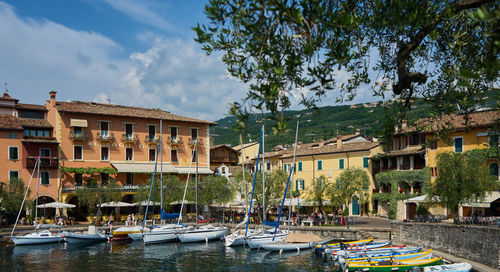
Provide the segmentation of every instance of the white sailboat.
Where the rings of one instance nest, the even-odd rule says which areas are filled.
[[[25,192],[23,200],[17,216],[16,221],[12,230],[10,238],[15,245],[33,245],[40,244],[55,243],[63,241],[61,234],[55,235],[48,230],[44,230],[37,232],[32,232],[27,234],[23,236],[15,236],[13,235],[23,208],[32,180],[36,169],[37,175],[37,185],[35,211],[35,219],[37,219],[37,210],[36,206],[38,206],[38,190],[40,182],[40,170],[39,172],[40,164],[40,157],[36,157],[36,160],[32,175],[29,182]]]
[[[197,226],[193,228],[185,228],[177,231],[176,237],[183,243],[202,242],[212,240],[222,239],[229,230],[227,227],[217,227],[209,224],[209,225]],[[192,152],[196,157],[196,172],[195,176],[196,186],[196,224],[198,224],[198,186],[198,152]],[[189,179],[187,180],[184,195],[183,202],[184,202],[187,186]],[[197,140],[194,145],[194,150],[197,150],[198,144]],[[181,216],[182,214],[182,205],[181,207]],[[179,222],[181,218],[180,216]]]

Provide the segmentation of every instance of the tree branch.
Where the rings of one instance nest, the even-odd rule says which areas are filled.
[[[415,36],[413,36],[409,42],[401,44],[400,48],[397,55],[397,66],[398,82],[393,85],[393,92],[397,95],[401,94],[403,90],[408,89],[415,83],[422,84],[426,82],[428,76],[426,74],[418,72],[409,72],[406,66],[408,58],[412,52],[418,47],[426,36],[433,31],[436,27],[449,13],[454,14],[462,11],[479,7],[487,3],[493,2],[496,0],[463,0],[465,1],[457,2],[442,10],[438,15],[436,19],[431,21],[422,27]]]

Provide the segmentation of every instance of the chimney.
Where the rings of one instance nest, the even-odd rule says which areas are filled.
[[[342,145],[342,135],[340,134],[338,134],[336,138],[337,138],[337,148],[340,148]]]
[[[49,93],[50,97],[50,104],[53,106],[55,106],[56,102],[56,93],[58,92],[54,91],[50,91]]]
[[[360,135],[360,129],[358,128],[357,127],[355,135]]]
[[[3,98],[10,98],[10,96],[6,91],[3,95]]]

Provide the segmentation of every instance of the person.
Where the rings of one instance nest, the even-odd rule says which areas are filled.
[[[130,213],[127,217],[126,226],[132,225],[131,223],[132,221],[131,222],[131,217]]]
[[[60,217],[58,219],[58,224],[62,227],[64,224],[63,219],[64,218]]]
[[[318,221],[320,228],[322,226],[323,216],[322,212],[320,211],[318,215]]]
[[[134,226],[136,225],[136,222],[134,214],[132,214],[131,217],[131,221]]]
[[[314,225],[318,225],[318,218],[319,218],[317,213],[315,212],[314,211],[313,217]]]

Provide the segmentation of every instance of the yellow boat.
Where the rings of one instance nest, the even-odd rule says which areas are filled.
[[[382,272],[403,271],[407,271],[416,267],[423,267],[435,265],[440,265],[442,262],[442,257],[437,258],[420,260],[413,260],[389,261],[376,261],[353,263],[348,263],[347,267],[349,271],[367,271]]]
[[[402,261],[413,260],[417,260],[428,259],[432,258],[432,248],[427,251],[418,252],[414,253],[397,255],[393,253],[394,254],[389,254],[378,256],[366,257],[354,258],[350,258],[346,259],[346,262],[350,264],[355,264],[364,263],[368,262],[369,259],[371,263],[378,262],[385,260]]]
[[[315,252],[319,254],[319,253],[323,253],[327,248],[330,249],[340,248],[340,243],[330,243],[332,244],[321,245],[317,245],[315,248]],[[353,245],[352,246],[358,245],[356,246],[361,246],[365,244],[369,244],[373,242],[373,239],[368,239],[364,240],[360,240],[347,242],[343,242],[341,243],[349,246]]]

